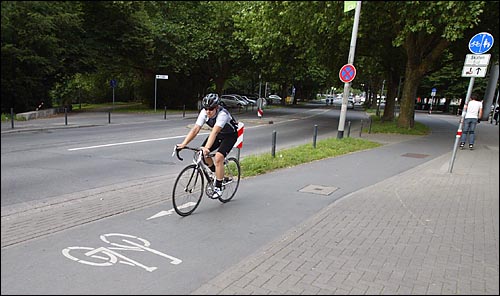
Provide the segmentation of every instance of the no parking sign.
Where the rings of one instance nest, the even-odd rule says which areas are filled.
[[[356,75],[356,68],[351,64],[346,64],[340,69],[339,73],[339,77],[342,82],[347,83],[351,82],[355,77]]]

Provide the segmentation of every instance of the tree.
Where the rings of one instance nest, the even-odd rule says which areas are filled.
[[[84,46],[80,7],[79,2],[52,2],[40,1],[32,2],[2,1],[1,6],[2,21],[1,32],[1,63],[2,67],[1,88],[2,112],[10,112],[10,107],[19,112],[33,110],[43,101],[45,105],[50,107],[49,92],[56,83],[64,81],[68,77],[79,71],[84,71],[91,68],[92,62],[86,52],[81,50]]]
[[[434,66],[445,50],[454,42],[464,42],[464,33],[467,29],[475,26],[479,21],[485,2],[475,1],[465,1],[461,2],[451,1],[434,1],[430,2],[413,1],[389,2],[396,7],[397,14],[390,16],[399,32],[393,41],[394,46],[400,46],[404,49],[407,59],[405,73],[405,80],[401,102],[401,111],[397,123],[399,127],[408,128],[414,128],[414,110],[418,87],[425,74],[432,70]]]

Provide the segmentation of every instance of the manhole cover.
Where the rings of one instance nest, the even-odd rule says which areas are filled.
[[[402,155],[404,157],[420,158],[424,158],[428,156],[430,156],[425,154],[411,153],[407,153]]]
[[[309,185],[299,190],[299,192],[314,193],[314,194],[325,195],[329,195],[339,188],[335,187],[331,187],[319,185]]]

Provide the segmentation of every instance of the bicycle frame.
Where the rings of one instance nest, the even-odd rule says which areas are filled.
[[[241,173],[240,165],[237,159],[233,157],[228,157],[224,159],[224,176],[222,184],[224,190],[222,195],[214,197],[215,175],[210,169],[204,160],[203,150],[199,148],[185,147],[181,149],[174,148],[172,155],[176,154],[178,159],[182,161],[183,159],[179,154],[180,150],[185,149],[194,151],[193,162],[182,169],[175,182],[172,195],[172,199],[175,211],[182,216],[190,215],[196,208],[199,204],[204,193],[211,199],[217,199],[223,203],[229,202],[234,196],[237,190],[239,184]],[[207,155],[213,158],[216,152],[212,152]],[[205,180],[207,180],[207,184],[205,186]]]
[[[197,167],[197,168],[201,168],[201,172],[202,171],[204,176],[208,182],[212,182],[214,173],[211,171],[209,167],[205,164],[204,160],[203,151],[199,148],[195,148],[187,147],[187,146],[183,149],[186,149],[194,151],[193,162]],[[183,159],[179,154],[180,150],[176,149],[176,147],[174,147],[174,152],[179,160],[183,161]],[[216,155],[213,151],[206,156],[212,158]]]

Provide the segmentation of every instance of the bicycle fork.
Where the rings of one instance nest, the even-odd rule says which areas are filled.
[[[198,181],[199,176],[198,171],[199,171],[197,167],[193,169],[191,175],[189,179],[189,181],[184,189],[184,191],[189,193],[193,193],[193,189],[196,188],[196,185]],[[191,182],[193,182],[193,176],[194,178],[194,183]],[[191,185],[192,184],[192,187]]]

